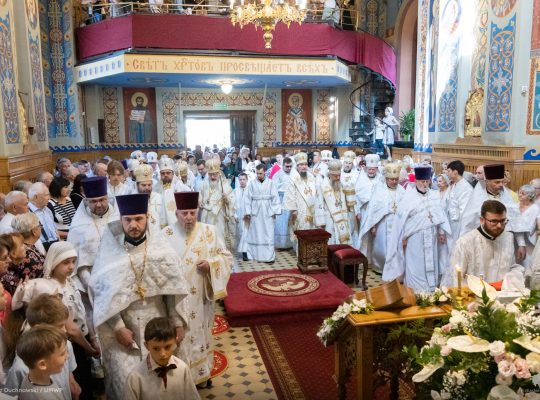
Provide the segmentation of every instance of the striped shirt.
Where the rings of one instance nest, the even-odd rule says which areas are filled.
[[[67,231],[75,214],[76,210],[70,198],[67,198],[65,204],[58,203],[55,199],[50,199],[47,207],[52,211],[54,217],[54,221],[58,230]]]

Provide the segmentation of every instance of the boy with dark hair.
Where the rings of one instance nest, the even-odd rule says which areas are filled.
[[[189,367],[181,360],[172,354],[177,349],[176,336],[176,329],[174,323],[167,318],[160,317],[150,320],[146,326],[144,332],[145,346],[149,352],[145,360],[140,363],[128,376],[123,395],[123,400],[131,400],[136,399],[140,400],[149,399],[153,400],[157,398],[161,400],[195,400],[200,398],[192,378]]]
[[[51,375],[62,372],[68,356],[66,348],[67,340],[66,334],[59,329],[51,325],[39,324],[22,334],[17,345],[17,353],[29,369],[28,373],[24,377],[20,387],[19,400],[63,400],[62,389],[51,379]]]

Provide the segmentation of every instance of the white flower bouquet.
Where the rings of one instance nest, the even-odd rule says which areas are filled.
[[[527,297],[522,297],[509,304],[503,305],[496,300],[495,290],[475,276],[467,276],[468,287],[477,297],[476,301],[469,304],[466,309],[453,310],[447,324],[436,328],[427,344],[419,351],[414,347],[404,349],[422,369],[413,376],[413,381],[418,383],[418,398],[447,399],[457,400],[464,399],[517,399],[540,400],[540,319],[535,313],[535,306],[540,300],[540,292],[532,291]]]
[[[359,300],[354,298],[350,302],[346,302],[338,307],[331,317],[324,319],[322,326],[318,329],[317,335],[324,345],[326,347],[333,336],[336,330],[338,329],[349,314],[367,314],[373,310],[373,307],[364,299]]]

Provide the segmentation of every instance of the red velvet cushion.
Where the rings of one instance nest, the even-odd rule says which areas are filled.
[[[351,248],[344,249],[338,250],[333,254],[334,259],[338,260],[344,260],[351,259],[360,258],[364,257],[362,253],[358,250],[351,247]]]
[[[328,245],[327,247],[327,251],[328,261],[331,261],[334,253],[339,250],[351,248],[353,248],[349,245],[345,244],[336,244],[332,245]]]

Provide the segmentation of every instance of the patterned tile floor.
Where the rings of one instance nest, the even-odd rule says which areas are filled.
[[[213,379],[213,388],[199,390],[202,399],[220,400],[233,399],[277,400],[275,392],[251,331],[250,327],[240,327],[238,328],[231,328],[226,332],[214,336],[216,350],[225,354],[228,359],[228,367],[222,374]],[[273,265],[251,261],[243,262],[241,258],[237,258],[234,272],[249,272],[253,271],[290,269],[296,267],[296,257],[293,251],[278,251],[276,255],[276,261]],[[381,281],[380,276],[368,270],[367,283],[369,287],[377,286]],[[216,313],[226,315],[222,306],[217,305]]]

